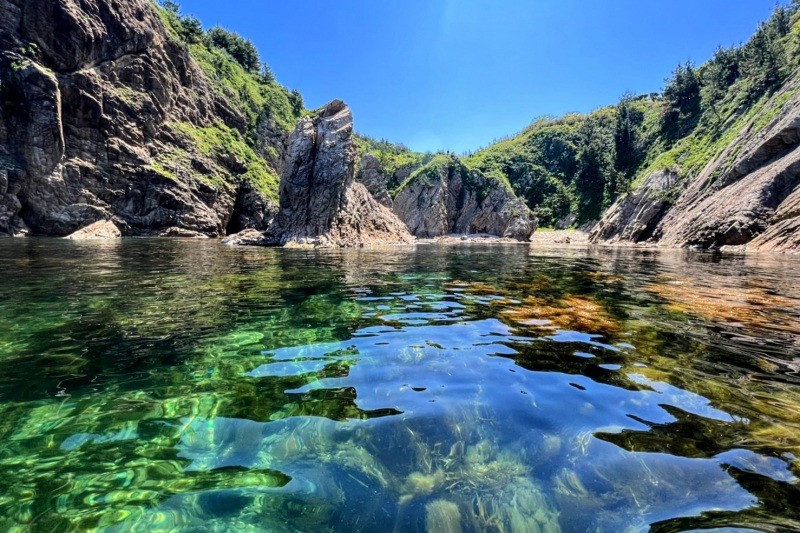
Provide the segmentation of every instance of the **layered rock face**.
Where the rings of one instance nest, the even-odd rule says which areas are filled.
[[[468,234],[483,233],[525,241],[530,239],[537,226],[536,219],[524,202],[498,180],[487,177],[477,171],[469,169],[454,157],[448,157],[446,161],[435,161],[413,174],[394,199],[393,210],[415,236],[427,238],[453,234]]]
[[[757,116],[742,130],[731,144],[696,177],[680,185],[664,178],[668,175],[662,172],[650,176],[640,189],[617,202],[593,231],[591,237],[595,242],[608,241],[651,242],[673,247],[696,246],[706,248],[715,248],[736,246],[748,250],[800,252],[800,116],[800,78],[796,76],[775,94],[764,109],[778,109],[777,116],[761,129],[756,128]]]
[[[350,109],[342,102],[337,100],[330,103],[312,117],[303,117],[289,139],[280,187],[280,210],[266,233],[266,243],[282,245],[357,246],[372,244],[407,243],[413,240],[403,223],[387,208],[376,201],[362,184],[354,180],[355,165],[357,153],[353,140],[353,118]]]
[[[360,171],[357,176],[358,181],[362,183],[376,200],[383,205],[391,209],[393,205],[393,201],[388,191],[388,179],[384,176],[379,159],[372,154],[367,153],[361,157],[361,166]]]
[[[592,231],[591,238],[612,243],[623,241],[641,242],[651,238],[657,226],[670,206],[669,199],[669,194],[678,183],[679,176],[671,171],[666,170],[652,173],[641,186],[610,208]]]
[[[200,126],[218,122],[242,132],[246,118],[217,94],[184,46],[171,41],[150,0],[111,2],[104,0],[0,0],[0,167],[0,234],[33,234],[66,235],[98,220],[111,220],[127,235],[164,234],[184,231],[210,236],[222,235],[236,210],[237,224],[268,224],[267,197],[243,190],[242,163],[232,158],[207,157],[193,152],[188,140],[171,125],[178,123]],[[177,146],[185,147],[188,158],[167,171],[158,169],[154,159]],[[205,175],[214,180],[196,179]]]

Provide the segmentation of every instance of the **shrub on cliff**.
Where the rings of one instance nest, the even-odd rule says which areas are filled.
[[[208,45],[223,49],[247,71],[253,73],[258,72],[262,65],[258,51],[252,42],[233,32],[217,26],[206,32],[205,38]]]

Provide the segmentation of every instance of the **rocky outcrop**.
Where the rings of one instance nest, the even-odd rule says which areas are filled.
[[[210,236],[223,235],[238,207],[235,228],[268,220],[269,200],[263,193],[241,193],[246,165],[223,154],[203,154],[176,124],[191,128],[219,124],[243,134],[246,120],[242,112],[232,108],[211,84],[183,44],[173,41],[150,0],[109,1],[105,0],[0,0],[0,127],[0,233],[66,235],[98,220],[111,220],[127,235],[165,234],[173,227]]]
[[[221,243],[233,246],[267,246],[271,244],[271,242],[263,232],[252,228],[249,228],[223,238]]]
[[[110,221],[97,221],[65,237],[66,239],[75,240],[101,240],[116,239],[121,237],[121,231]]]
[[[353,140],[353,118],[350,109],[341,101],[336,100],[327,105],[313,116],[303,118],[289,138],[287,154],[283,164],[284,171],[280,185],[280,209],[267,233],[268,242],[278,245],[359,246],[368,244],[407,243],[413,240],[403,223],[388,209],[376,201],[362,184],[353,180],[357,153]]]
[[[628,195],[618,200],[606,213],[590,234],[590,239],[597,241],[617,242],[622,241],[641,242],[651,238],[657,226],[670,206],[672,200],[671,195],[678,185],[679,177],[676,173],[665,170],[651,174],[640,187]]]
[[[520,240],[528,240],[537,227],[536,219],[523,201],[515,196],[511,190],[498,179],[485,176],[478,171],[469,169],[453,156],[439,156],[430,163],[410,176],[394,199],[393,208],[398,217],[407,225],[412,234],[418,237],[428,238],[451,234],[470,234],[483,233]]]
[[[765,231],[746,245],[749,249],[764,251],[800,251],[800,187],[797,187],[780,205],[771,219],[769,225]]]
[[[373,197],[381,204],[391,209],[394,204],[387,188],[387,179],[383,172],[379,159],[373,154],[368,153],[361,156],[360,169],[357,175],[357,180],[363,184]]]
[[[777,111],[775,118],[763,127],[757,125],[761,117],[757,115],[745,126],[723,152],[706,166],[696,178],[689,177],[681,190],[670,187],[674,199],[669,205],[660,201],[664,172],[649,177],[641,188],[615,204],[591,234],[595,242],[644,241],[675,247],[727,248],[736,247],[743,250],[799,251],[800,205],[800,76],[796,74],[782,89],[772,96],[761,112]]]

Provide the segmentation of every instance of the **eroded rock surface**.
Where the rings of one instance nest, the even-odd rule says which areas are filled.
[[[65,237],[66,239],[75,240],[101,240],[116,239],[122,236],[120,231],[113,222],[105,220],[107,221],[97,221]]]
[[[792,252],[800,252],[800,108],[800,78],[796,74],[765,106],[763,112],[773,109],[777,111],[776,117],[760,130],[756,125],[760,117],[756,116],[721,153],[694,178],[690,176],[678,190],[670,185],[672,200],[668,203],[659,200],[665,173],[651,175],[641,188],[615,204],[591,234],[595,242],[646,241],[668,246]]]
[[[537,226],[536,219],[523,201],[515,196],[512,191],[497,179],[490,178],[477,171],[469,169],[453,156],[445,160],[435,161],[413,174],[394,199],[393,208],[398,217],[405,222],[411,233],[418,237],[429,238],[452,234],[470,234],[483,233],[521,240],[529,240]]]
[[[336,100],[326,106],[313,116],[303,117],[290,137],[280,187],[280,209],[267,233],[270,242],[279,245],[358,246],[369,244],[407,243],[413,240],[403,223],[388,209],[376,201],[363,185],[353,180],[357,153],[353,140],[353,119],[351,111],[342,101]]]
[[[66,235],[98,220],[111,220],[127,235],[164,234],[175,228],[211,236],[224,235],[240,195],[239,186],[246,169],[239,160],[199,153],[175,124],[199,127],[220,123],[242,133],[247,119],[219,95],[183,45],[172,40],[149,0],[110,1],[106,0],[0,0],[0,205],[0,233]],[[261,223],[265,215],[242,208],[236,225]],[[257,201],[247,200],[256,211],[267,210],[268,199],[264,195]],[[182,157],[165,166],[166,155],[179,151]]]
[[[665,170],[651,174],[640,187],[628,195],[618,200],[606,213],[602,219],[594,228],[590,235],[590,239],[614,242],[625,241],[640,242],[651,238],[657,226],[670,206],[670,195],[678,184],[679,176],[671,171]]]
[[[376,200],[383,205],[391,209],[393,205],[392,199],[388,191],[387,186],[388,179],[383,172],[380,162],[377,157],[372,154],[366,153],[361,158],[361,166],[360,171],[357,176],[358,181],[362,183]]]

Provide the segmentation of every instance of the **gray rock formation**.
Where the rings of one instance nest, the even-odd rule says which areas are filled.
[[[149,0],[110,1],[106,0],[0,0],[0,213],[0,233],[66,235],[96,220],[111,220],[127,235],[163,234],[173,227],[212,236],[224,235],[234,210],[238,210],[236,225],[263,223],[269,202],[265,195],[256,200],[241,190],[246,165],[229,157],[203,154],[174,125],[204,126],[220,123],[243,134],[246,122],[244,114],[234,109],[219,95],[189,54],[187,47],[172,40]],[[179,149],[183,157],[164,168],[164,160]]]
[[[97,221],[65,237],[66,239],[75,240],[101,240],[116,239],[121,237],[121,231],[110,221]]]
[[[747,244],[747,248],[764,251],[800,251],[800,187],[797,187],[779,206],[769,221],[769,225],[765,231]]]
[[[284,171],[280,186],[280,209],[267,233],[270,243],[282,245],[344,246],[359,246],[367,244],[407,243],[413,240],[403,223],[388,209],[376,201],[362,184],[354,180],[355,163],[357,154],[353,139],[353,119],[350,109],[341,101],[336,100],[327,105],[313,116],[303,118],[289,138],[287,155],[283,165]]]
[[[800,251],[800,121],[800,76],[796,75],[764,105],[763,113],[774,108],[778,115],[760,130],[755,125],[761,117],[757,116],[741,130],[736,138],[694,178],[689,178],[683,189],[673,191],[675,198],[671,206],[659,202],[658,190],[663,180],[663,173],[658,173],[648,178],[642,188],[615,204],[592,233],[593,241],[645,241],[676,247],[727,248],[736,247],[747,250]]]
[[[639,188],[626,196],[619,199],[606,213],[590,234],[590,239],[597,241],[619,242],[624,241],[641,242],[651,238],[656,227],[670,206],[672,192],[678,186],[679,176],[672,172],[666,170],[652,173]]]
[[[263,232],[252,228],[250,228],[228,236],[221,240],[223,244],[235,246],[266,246],[270,244],[270,242]]]
[[[383,172],[380,162],[376,156],[370,153],[362,155],[360,163],[360,169],[357,176],[357,180],[362,183],[376,200],[383,205],[391,209],[393,202],[387,188],[387,179]]]
[[[428,238],[451,234],[468,234],[483,233],[520,240],[528,240],[537,227],[536,219],[522,200],[516,197],[510,189],[497,179],[490,178],[477,171],[468,169],[457,158],[450,156],[440,156],[411,176],[394,199],[393,208],[398,217],[407,225],[412,234],[418,237]]]

